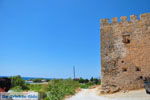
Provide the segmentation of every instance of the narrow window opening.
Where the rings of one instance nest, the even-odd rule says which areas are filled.
[[[136,71],[141,71],[141,69],[137,67],[136,66]]]
[[[141,79],[143,79],[143,76],[138,77]]]
[[[127,68],[123,68],[122,71],[125,72],[127,71]]]
[[[143,80],[143,76],[140,76],[136,79],[139,80]]]
[[[130,35],[123,35],[123,43],[128,44],[130,43]]]

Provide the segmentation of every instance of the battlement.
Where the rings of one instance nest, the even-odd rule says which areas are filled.
[[[113,23],[111,24],[115,23],[126,22],[132,22],[141,21],[139,20],[145,21],[150,20],[150,13],[143,13],[145,14],[141,14],[138,20],[138,16],[134,15],[132,15],[131,14],[130,19],[129,21],[127,16],[122,16],[120,17],[120,21],[118,20],[119,18],[115,17],[110,20],[111,19],[101,19],[100,21],[101,25],[107,25]]]

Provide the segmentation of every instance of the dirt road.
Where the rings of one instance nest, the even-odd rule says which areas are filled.
[[[98,90],[99,92],[98,88],[93,88],[95,89],[82,89],[80,92],[73,96],[69,98],[65,99],[66,100],[150,100],[150,95],[146,94],[144,89],[140,90],[132,91],[124,93],[122,92],[109,95],[98,95]]]

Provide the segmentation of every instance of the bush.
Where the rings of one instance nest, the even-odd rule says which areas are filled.
[[[16,86],[10,89],[13,90],[15,92],[22,92],[23,90],[21,86]]]
[[[40,84],[31,84],[30,83],[29,88],[31,91],[39,92],[42,88],[43,86]]]
[[[80,78],[79,81],[79,83],[84,83],[84,79],[82,78]]]
[[[38,82],[38,83],[42,82],[43,79],[39,78],[35,78],[37,79],[32,79],[33,82]]]
[[[44,97],[45,99],[47,95],[46,94],[47,88],[47,84],[30,84],[29,87],[31,91],[34,91],[39,93],[40,99],[41,100],[43,100]]]
[[[80,84],[80,88],[86,89],[90,87],[86,84]]]
[[[49,81],[48,87],[47,98],[44,100],[61,100],[67,95],[73,95],[74,94],[76,89],[79,87],[79,83],[75,81],[70,79],[64,80],[60,80],[62,79],[58,80],[53,80]]]
[[[97,85],[100,84],[100,79],[94,78],[93,77],[89,80],[88,79],[83,79],[83,78],[81,78],[78,80],[79,81],[79,83],[82,83],[80,84],[80,88],[85,88],[85,89],[90,87],[94,85]],[[76,81],[77,81],[77,80]]]
[[[80,88],[82,88],[86,89],[93,85],[95,85],[93,82],[90,82],[86,83],[80,84]]]
[[[94,78],[93,80],[94,84],[100,84],[100,79],[98,79]]]
[[[101,84],[101,80],[96,78],[93,78],[93,77],[89,80],[92,82],[97,85],[97,84]]]
[[[11,84],[12,88],[18,88],[18,87],[22,89],[23,90],[28,90],[28,86],[26,85],[29,85],[24,82],[26,81],[22,79],[20,75],[18,75],[16,76],[10,77],[12,83]]]
[[[88,83],[90,81],[87,79],[80,78],[78,81],[80,82],[78,83]]]

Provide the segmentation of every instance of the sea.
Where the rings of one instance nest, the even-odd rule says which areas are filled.
[[[50,80],[55,78],[49,78],[37,77],[22,77],[22,79],[27,80],[36,79],[40,79],[38,78],[43,79],[49,79]],[[13,77],[11,76],[0,76],[0,78],[7,77],[8,78],[9,77]]]

